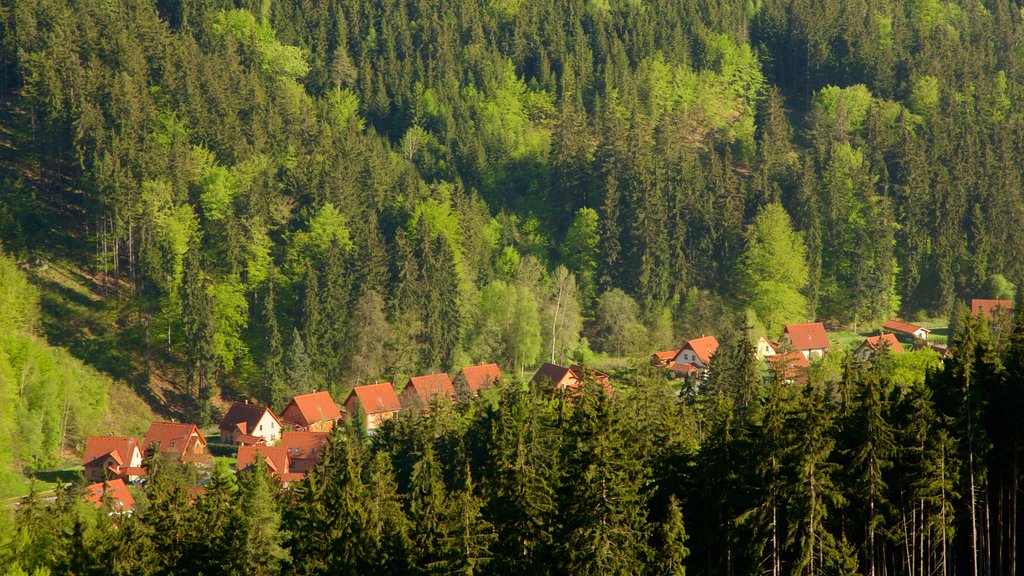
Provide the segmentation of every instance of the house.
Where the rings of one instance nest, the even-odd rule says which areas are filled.
[[[952,357],[952,354],[948,347],[943,345],[931,344],[921,342],[914,345],[913,350],[919,350],[923,348],[927,348],[939,354],[942,360]]]
[[[806,373],[811,364],[808,359],[801,351],[794,351],[783,354],[782,353],[766,358],[766,360],[773,370],[786,382],[803,381],[806,377]]]
[[[269,408],[247,402],[241,403],[233,403],[219,425],[221,443],[243,445],[272,444],[279,439],[283,426],[281,422]]]
[[[669,371],[672,373],[672,377],[676,379],[680,379],[684,380],[697,377],[701,374],[701,369],[693,363],[685,363],[683,364],[674,364],[669,367]]]
[[[397,415],[400,409],[400,403],[391,383],[387,382],[354,387],[344,403],[345,419],[355,418],[360,407],[365,415],[365,421],[362,423],[368,434],[372,434],[384,421]]]
[[[673,359],[673,363],[682,365],[687,363],[691,363],[703,370],[709,366],[712,357],[717,350],[719,344],[717,340],[714,336],[703,336],[703,337],[686,341]]]
[[[786,324],[781,342],[783,346],[802,353],[807,360],[823,357],[830,347],[826,331],[823,324],[819,322],[814,323],[792,324]]]
[[[711,358],[717,350],[719,344],[715,336],[701,336],[703,337],[686,341],[669,362],[669,369],[675,378],[686,379],[693,377],[702,378],[711,362]]]
[[[614,393],[609,381],[609,375],[593,369],[585,369],[578,365],[572,365],[569,369],[550,363],[544,363],[529,383],[533,386],[539,386],[554,389],[572,396],[578,395],[585,379],[591,379],[601,384],[610,396]]]
[[[254,465],[258,458],[262,458],[266,465],[269,475],[285,484],[302,479],[304,474],[290,472],[291,462],[287,449],[283,446],[241,445],[238,451],[236,463],[236,471],[241,472]]]
[[[474,396],[479,395],[480,391],[494,384],[502,378],[500,370],[495,363],[464,367],[456,376],[454,384],[457,389],[465,388]]]
[[[651,365],[655,367],[668,367],[673,364],[673,360],[679,352],[678,348],[673,350],[664,351],[652,353],[651,361]]]
[[[102,507],[104,503],[104,495],[110,504],[114,512],[123,514],[132,512],[135,507],[135,501],[125,482],[122,479],[118,478],[105,482],[100,482],[92,484],[86,487],[84,497],[87,501],[91,502],[98,507]]]
[[[895,320],[891,320],[884,323],[882,328],[889,331],[898,336],[902,336],[909,339],[927,341],[930,333],[928,329],[923,327]]]
[[[86,481],[97,482],[107,479],[120,479],[130,481],[137,480],[145,472],[141,469],[143,457],[142,451],[135,437],[94,436],[88,438],[82,462]]]
[[[329,433],[325,432],[301,431],[284,431],[279,446],[287,450],[290,472],[304,474],[316,465],[327,442]]]
[[[1013,301],[1004,299],[972,299],[970,307],[971,314],[976,316],[983,315],[992,320],[999,311],[1009,311],[1013,310]]]
[[[281,421],[299,431],[328,432],[332,430],[335,424],[342,416],[340,410],[328,391],[321,391],[293,397],[281,414]]]
[[[206,452],[206,446],[207,442],[195,424],[166,422],[152,422],[143,442],[143,449],[148,451],[151,447],[159,454],[179,461],[193,463],[206,463],[212,459]]]
[[[758,357],[762,359],[777,355],[779,352],[780,345],[767,339],[763,336],[760,336],[756,344],[756,352]]]
[[[453,401],[455,397],[455,390],[452,382],[446,373],[438,373],[436,374],[416,376],[409,379],[402,391],[400,401],[402,407],[409,407],[428,408],[435,397],[444,397]]]
[[[854,352],[854,356],[862,361],[866,361],[873,357],[877,352],[885,348],[891,353],[902,353],[904,349],[898,339],[891,333],[884,333],[877,336],[867,338]]]

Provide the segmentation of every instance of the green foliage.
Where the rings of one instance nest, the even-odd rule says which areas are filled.
[[[771,204],[762,208],[746,233],[746,248],[740,260],[740,290],[749,300],[749,304],[769,334],[779,334],[784,324],[804,321],[808,313],[808,303],[802,292],[808,282],[808,269],[805,258],[806,250],[801,234],[793,230],[789,216],[780,204]]]

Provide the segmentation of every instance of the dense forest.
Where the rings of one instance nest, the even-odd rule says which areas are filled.
[[[0,542],[12,570],[142,573],[225,573],[508,572],[599,573],[1016,573],[1020,392],[1024,334],[968,317],[961,302],[973,297],[1012,298],[1024,281],[1024,13],[1020,0],[487,0],[0,0],[0,280],[0,489],[12,468],[46,468],[92,433],[136,430],[146,409],[207,425],[217,420],[223,400],[253,398],[279,408],[293,393],[328,388],[339,397],[354,385],[495,360],[512,376],[508,385],[482,400],[420,420],[403,419],[366,443],[339,432],[321,472],[281,498],[262,477],[218,478],[193,507],[180,470],[153,470],[140,513],[111,531],[104,515],[84,516],[71,495],[50,506],[29,498]],[[864,365],[837,356],[803,383],[768,377],[743,354],[751,335],[778,337],[783,323],[817,319],[858,333],[892,318],[950,317],[955,357],[927,373],[886,360]],[[659,374],[623,369],[614,398],[589,393],[576,405],[527,393],[519,385],[542,360],[589,363],[596,357],[642,357],[698,334],[719,334],[724,346],[703,390],[679,399]],[[253,517],[279,529],[256,530]]]

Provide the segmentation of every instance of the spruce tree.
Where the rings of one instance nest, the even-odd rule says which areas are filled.
[[[296,393],[309,393],[315,391],[318,387],[320,382],[305,348],[304,343],[299,331],[295,328],[292,335],[292,340],[285,358],[285,380],[289,389]],[[283,408],[284,403],[274,405]]]

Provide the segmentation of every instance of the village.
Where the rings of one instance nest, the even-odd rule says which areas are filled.
[[[210,442],[196,424],[167,421],[152,422],[143,439],[127,436],[89,436],[81,462],[85,481],[90,483],[84,490],[84,498],[98,506],[110,503],[114,513],[130,514],[136,505],[129,486],[145,483],[144,459],[150,450],[152,456],[209,469],[214,461],[214,451],[235,455],[234,470],[240,474],[262,461],[269,475],[283,487],[303,479],[317,463],[332,430],[339,425],[353,425],[371,436],[382,424],[404,412],[427,413],[436,402],[456,402],[461,398],[471,398],[504,379],[497,363],[466,366],[452,377],[445,373],[411,376],[398,393],[391,381],[355,386],[340,405],[327,390],[296,395],[279,411],[247,400],[232,403],[219,423],[216,442]],[[754,344],[756,359],[764,365],[766,374],[776,374],[788,382],[805,380],[812,365],[828,356],[834,345],[823,322],[787,324],[777,342],[760,335]],[[682,384],[681,391],[698,389],[707,375],[720,341],[711,334],[685,341],[679,348],[652,353],[649,365],[665,371],[665,377]],[[945,360],[950,352],[946,346],[930,341],[931,329],[896,319],[885,322],[877,335],[864,338],[850,352],[857,361],[868,362],[878,353],[902,354],[907,350],[929,349]],[[610,395],[615,394],[608,373],[574,364],[566,368],[546,361],[529,380],[529,387],[551,390],[571,399],[581,394],[584,381],[596,382]],[[972,315],[993,319],[1014,309],[1010,300],[972,299],[970,309]]]

